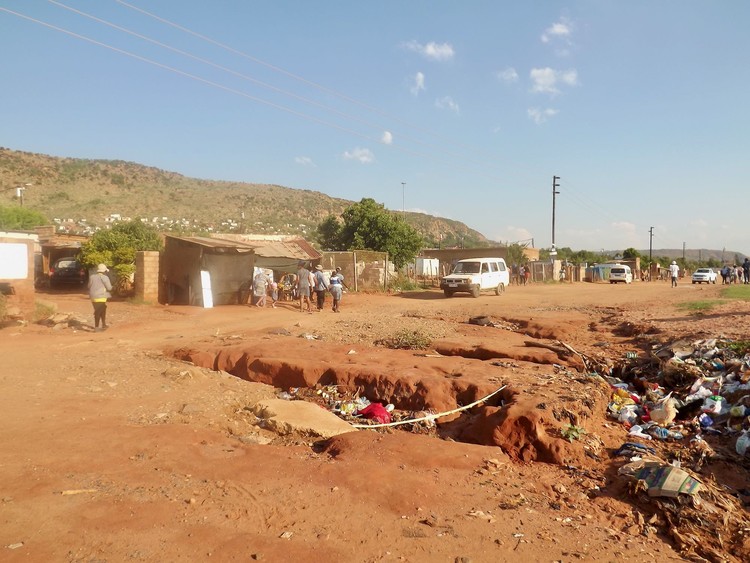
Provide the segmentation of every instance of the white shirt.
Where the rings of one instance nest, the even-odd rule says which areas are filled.
[[[671,277],[678,277],[679,270],[679,266],[676,264],[672,264],[669,266],[670,274],[671,272]]]

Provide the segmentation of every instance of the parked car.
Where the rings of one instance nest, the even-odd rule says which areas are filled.
[[[82,285],[86,284],[88,277],[88,271],[77,261],[75,257],[64,257],[56,260],[49,270],[49,275],[50,287],[58,287],[64,285]]]
[[[481,290],[494,290],[496,295],[500,295],[510,283],[509,272],[503,258],[471,258],[458,261],[451,274],[441,279],[440,286],[447,298],[458,292],[468,292],[475,298],[479,297]]]
[[[692,275],[692,284],[701,283],[711,283],[715,284],[717,279],[717,272],[710,268],[698,268]]]

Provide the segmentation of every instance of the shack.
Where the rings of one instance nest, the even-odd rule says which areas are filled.
[[[302,237],[294,235],[268,235],[246,234],[226,234],[218,233],[211,236],[216,239],[236,241],[247,245],[253,248],[255,252],[255,267],[273,270],[275,274],[274,279],[279,279],[285,273],[293,273],[297,271],[299,262],[303,261],[313,266],[319,263],[322,255],[316,250]]]
[[[216,238],[200,237],[182,237],[166,235],[164,251],[161,257],[160,266],[161,279],[159,297],[160,303],[205,306],[238,304],[244,301],[255,265],[255,252],[252,246],[242,242]]]

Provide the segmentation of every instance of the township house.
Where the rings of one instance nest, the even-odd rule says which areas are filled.
[[[217,234],[211,237],[185,237],[166,235],[164,250],[159,262],[159,299],[160,303],[205,306],[238,304],[246,301],[254,271],[258,268],[273,270],[275,280],[282,274],[296,271],[298,261],[302,260],[313,263],[320,261],[321,254],[302,238],[298,237]]]

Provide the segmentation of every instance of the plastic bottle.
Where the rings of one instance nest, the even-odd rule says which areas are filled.
[[[745,456],[750,448],[750,434],[748,431],[744,431],[738,439],[735,445],[736,452],[741,456]]]

